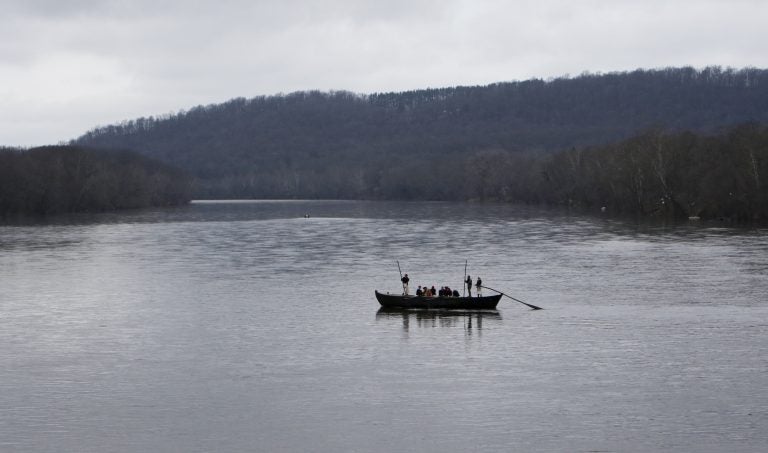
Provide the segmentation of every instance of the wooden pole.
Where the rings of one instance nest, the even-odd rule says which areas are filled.
[[[467,268],[468,260],[465,260],[464,277],[462,283],[462,287],[463,289],[462,294],[464,298],[466,295],[466,284]]]

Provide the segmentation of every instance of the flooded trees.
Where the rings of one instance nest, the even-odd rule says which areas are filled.
[[[761,178],[768,170],[768,127],[749,124],[734,128],[727,134],[716,136],[695,135],[689,132],[673,133],[651,130],[623,142],[598,147],[566,151],[552,156],[545,165],[543,190],[549,203],[581,207],[588,209],[605,206],[615,212],[646,216],[727,218],[737,220],[765,219],[768,215],[768,192]]]

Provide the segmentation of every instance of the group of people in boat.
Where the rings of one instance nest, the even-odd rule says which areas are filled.
[[[421,286],[418,287],[415,294],[416,296],[431,297],[437,296],[442,297],[459,297],[460,295],[457,290],[453,290],[447,286],[441,287],[440,290],[436,290],[433,284],[433,287]]]
[[[421,297],[460,297],[461,295],[458,291],[447,286],[441,287],[439,291],[437,291],[434,285],[430,287],[420,285],[417,289],[415,295]],[[409,282],[410,280],[407,273],[400,279],[403,285],[403,295],[409,295]],[[479,276],[474,284],[477,297],[482,297],[482,281]],[[467,275],[465,283],[466,284],[468,296],[472,298],[472,290],[473,282],[471,276]]]

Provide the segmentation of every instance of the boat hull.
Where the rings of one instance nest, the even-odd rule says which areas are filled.
[[[390,308],[409,309],[457,309],[464,310],[495,309],[502,295],[495,295],[479,297],[437,297],[407,296],[390,294],[386,294],[375,291],[376,298],[382,307]]]

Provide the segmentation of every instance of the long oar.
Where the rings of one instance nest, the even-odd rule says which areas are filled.
[[[403,294],[405,294],[405,283],[402,283],[402,281],[403,275],[400,267],[399,260],[396,260],[401,279],[401,281],[403,288]]]
[[[482,286],[480,287],[485,288],[491,290],[509,298],[513,300],[528,306],[535,310],[539,310],[544,308],[538,307],[534,305],[527,303],[515,298],[495,289],[486,286]]]

